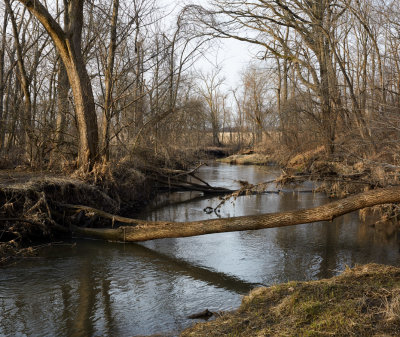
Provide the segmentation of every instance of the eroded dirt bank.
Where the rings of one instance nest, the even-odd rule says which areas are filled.
[[[111,226],[111,222],[100,221],[97,217],[86,217],[83,213],[67,214],[61,204],[80,204],[101,209],[114,214],[121,214],[135,211],[151,198],[154,193],[152,187],[154,182],[136,169],[130,169],[128,165],[122,165],[107,172],[101,172],[96,176],[84,177],[74,174],[68,176],[46,172],[34,172],[9,170],[0,172],[0,265],[4,265],[15,257],[34,254],[36,249],[42,245],[66,238],[71,236],[70,225],[102,227]]]

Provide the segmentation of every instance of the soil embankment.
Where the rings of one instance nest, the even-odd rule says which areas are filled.
[[[110,225],[100,221],[95,217],[86,217],[81,213],[69,215],[59,205],[64,203],[79,204],[95,207],[114,214],[134,210],[151,197],[151,182],[147,182],[145,177],[137,171],[124,169],[115,170],[106,180],[91,176],[91,180],[86,180],[74,175],[68,176],[46,172],[13,171],[9,170],[0,172],[0,265],[9,262],[13,257],[35,254],[36,247],[71,236],[70,225],[100,227]]]
[[[168,190],[197,190],[214,194],[233,192],[223,188],[214,188],[196,176],[195,172],[200,165],[190,170],[173,169],[161,164],[156,165],[150,161],[144,161],[140,163],[124,162],[114,165],[96,167],[89,175],[81,176],[77,171],[69,176],[47,172],[38,172],[7,170],[0,171],[0,265],[6,263],[15,256],[35,254],[35,247],[69,237],[80,229],[88,228],[93,229],[117,228],[127,221],[132,225],[139,224],[139,220],[124,218],[126,214],[132,215],[136,213],[158,192]]]
[[[210,322],[197,324],[181,333],[180,337],[188,337],[251,336],[400,336],[400,268],[370,264],[346,270],[339,276],[324,280],[305,282],[291,282],[264,288],[258,288],[242,299],[242,304],[237,311],[223,314],[215,320]]]

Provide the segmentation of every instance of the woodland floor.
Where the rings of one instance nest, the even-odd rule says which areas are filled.
[[[24,184],[33,179],[41,179],[50,178],[63,177],[59,174],[54,174],[47,172],[34,172],[36,171],[30,172],[26,171],[6,170],[0,170],[0,187],[6,187],[17,184]]]

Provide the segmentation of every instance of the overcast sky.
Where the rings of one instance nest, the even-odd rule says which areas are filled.
[[[200,69],[203,71],[211,71],[217,64],[222,68],[222,73],[226,80],[226,85],[227,89],[234,88],[239,84],[242,70],[248,65],[255,51],[251,52],[251,47],[249,44],[232,39],[222,39],[219,43],[215,41],[215,48],[211,48],[207,51],[207,55],[199,60],[195,65],[196,69]],[[189,0],[160,0],[167,12],[171,11],[171,17],[173,17],[186,5],[191,1]],[[192,3],[199,5],[207,6],[209,0],[193,0]]]

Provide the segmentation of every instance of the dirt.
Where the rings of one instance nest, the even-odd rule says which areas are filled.
[[[68,175],[59,173],[20,170],[0,170],[0,265],[5,265],[17,257],[36,254],[37,247],[71,236],[70,225],[75,224],[85,226],[107,226],[111,224],[99,221],[94,217],[90,222],[80,214],[69,214],[58,204],[75,204],[98,208],[114,214],[121,214],[125,212],[134,212],[149,198],[146,178],[129,164],[116,166],[111,170],[107,168],[107,172],[96,172],[89,177],[81,177],[74,173]]]

